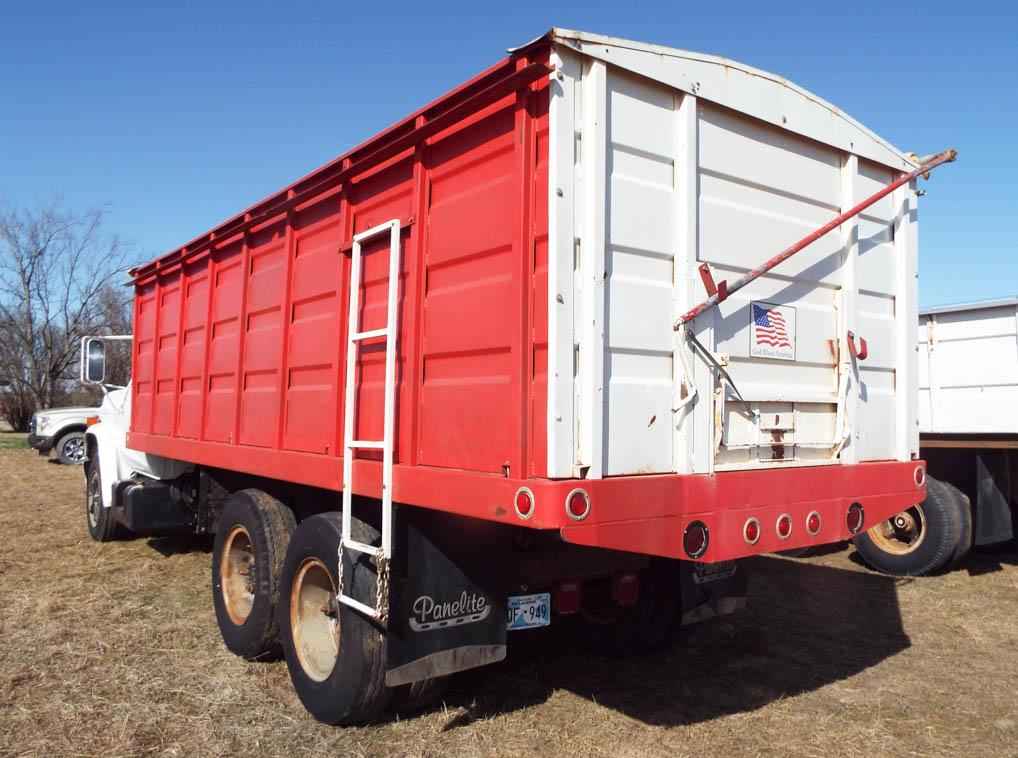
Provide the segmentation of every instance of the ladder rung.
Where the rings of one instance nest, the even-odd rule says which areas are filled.
[[[343,547],[344,547],[377,557],[382,555],[382,548],[370,545],[351,539],[343,542]]]
[[[374,608],[358,601],[351,597],[344,594],[339,594],[337,598],[339,602],[373,618],[380,618],[381,614]]]
[[[377,449],[379,450],[384,449],[384,441],[372,440],[352,440],[347,445],[348,448],[370,449]]]
[[[350,338],[353,341],[359,341],[381,336],[388,336],[389,328],[387,327],[354,333]]]

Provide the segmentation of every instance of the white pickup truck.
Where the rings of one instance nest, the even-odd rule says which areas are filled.
[[[126,391],[122,389],[116,389],[107,394],[100,406],[82,406],[46,409],[37,412],[31,419],[28,437],[28,444],[42,455],[47,456],[54,450],[58,462],[69,465],[81,465],[85,459],[85,435],[89,418],[98,416],[100,411],[113,403],[120,406]]]

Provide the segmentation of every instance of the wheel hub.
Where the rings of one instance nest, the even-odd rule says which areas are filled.
[[[332,577],[326,566],[318,558],[310,558],[300,566],[292,584],[290,603],[290,623],[295,651],[302,668],[309,678],[319,682],[328,678],[335,667],[338,656],[340,635],[339,606]]]
[[[238,626],[243,625],[253,609],[256,571],[256,563],[250,536],[244,526],[236,525],[229,533],[225,541],[220,566],[220,576],[224,606],[231,621]]]
[[[85,447],[83,439],[75,437],[65,443],[63,447],[64,453],[67,459],[77,463],[83,462],[85,457]]]
[[[915,551],[924,540],[926,532],[925,523],[925,516],[921,503],[910,508],[871,528],[868,532],[869,537],[880,550],[887,553],[897,555],[905,555]]]

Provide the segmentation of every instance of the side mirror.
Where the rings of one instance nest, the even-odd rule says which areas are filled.
[[[101,338],[88,337],[82,340],[81,378],[82,382],[92,384],[102,384],[105,378],[105,344]]]

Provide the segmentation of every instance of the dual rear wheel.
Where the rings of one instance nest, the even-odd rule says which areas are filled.
[[[445,679],[434,679],[394,688],[386,687],[387,648],[384,630],[374,621],[338,603],[338,561],[341,531],[341,514],[332,512],[309,517],[297,525],[292,511],[281,502],[255,489],[232,494],[220,518],[213,555],[213,598],[220,629],[228,649],[246,659],[261,660],[284,655],[293,686],[306,709],[320,721],[344,726],[371,720],[390,704],[399,712],[422,708],[443,693]],[[374,599],[376,576],[373,560],[357,553],[355,560],[345,559],[344,582],[347,592],[368,602]],[[353,538],[369,544],[378,544],[378,531],[361,520],[353,518]]]
[[[895,576],[923,576],[958,565],[971,549],[973,521],[969,499],[954,486],[927,476],[925,500],[869,529],[854,539],[855,548],[866,563],[876,570]]]

